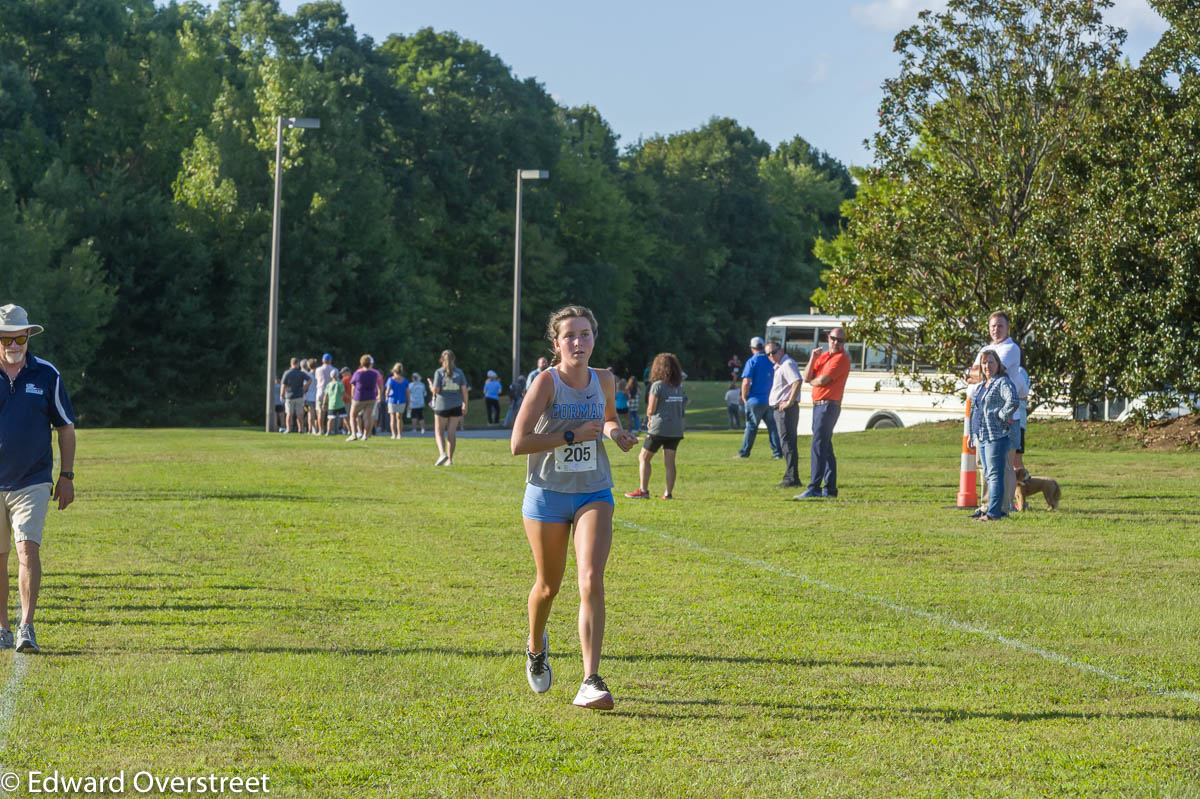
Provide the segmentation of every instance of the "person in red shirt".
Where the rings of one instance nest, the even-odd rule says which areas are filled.
[[[828,351],[816,346],[812,352],[803,377],[812,388],[813,411],[810,479],[807,489],[795,498],[800,499],[838,496],[836,460],[832,444],[832,433],[838,419],[846,381],[850,370],[850,362],[845,350],[846,335],[842,328],[834,328],[828,335]]]

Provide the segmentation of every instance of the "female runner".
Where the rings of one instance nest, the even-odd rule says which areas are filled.
[[[623,451],[631,450],[638,438],[622,429],[615,410],[612,372],[587,366],[594,347],[597,324],[591,311],[581,306],[566,306],[551,314],[546,332],[555,356],[551,367],[537,376],[519,410],[510,441],[513,455],[528,454],[527,486],[522,512],[525,531],[533,553],[537,574],[528,601],[530,631],[526,647],[526,676],[533,691],[544,694],[552,684],[546,623],[565,570],[568,544],[573,526],[580,598],[578,628],[585,678],[573,702],[577,706],[603,710],[613,709],[613,697],[598,672],[605,620],[603,576],[612,541],[613,479],[601,436],[607,436]]]

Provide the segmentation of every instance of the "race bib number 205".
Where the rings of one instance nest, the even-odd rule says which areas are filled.
[[[597,469],[597,441],[589,441],[559,446],[554,451],[556,472],[578,472],[591,471]]]

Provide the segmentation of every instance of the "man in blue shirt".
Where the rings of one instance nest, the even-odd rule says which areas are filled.
[[[47,361],[28,354],[28,338],[44,331],[40,325],[30,324],[25,309],[11,304],[0,307],[0,432],[0,535],[3,539],[0,557],[0,649],[14,649],[14,638],[8,622],[8,560],[10,535],[15,540],[19,563],[19,589],[22,613],[15,642],[17,652],[38,653],[39,649],[34,635],[33,618],[42,574],[39,551],[48,504],[53,496],[62,511],[74,500],[73,475],[75,448],[74,413],[61,377],[56,368]],[[52,479],[53,456],[51,444],[51,425],[58,430],[60,473],[56,486]]]
[[[744,459],[749,457],[756,437],[760,421],[765,422],[767,429],[769,442],[774,458],[782,458],[783,454],[772,410],[769,404],[769,396],[774,374],[774,364],[764,352],[764,340],[756,335],[749,344],[753,354],[742,370],[742,398],[746,408],[746,423],[742,446],[735,458]]]

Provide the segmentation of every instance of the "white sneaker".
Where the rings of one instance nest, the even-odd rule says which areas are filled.
[[[583,681],[572,704],[577,706],[599,710],[612,710],[614,706],[613,698],[602,678],[597,674],[592,674]]]
[[[356,434],[351,434],[344,440],[347,442],[354,441],[358,438]]]
[[[449,459],[447,455],[441,455],[435,462],[434,466],[441,466],[447,463]]]
[[[552,683],[552,671],[548,661],[549,652],[548,639],[548,632],[543,633],[543,648],[536,655],[526,650],[527,657],[526,668],[527,679],[532,690],[540,694],[548,691]]]
[[[15,647],[17,652],[29,654],[36,654],[40,652],[40,648],[37,645],[32,624],[22,624],[18,628],[15,640]]]

